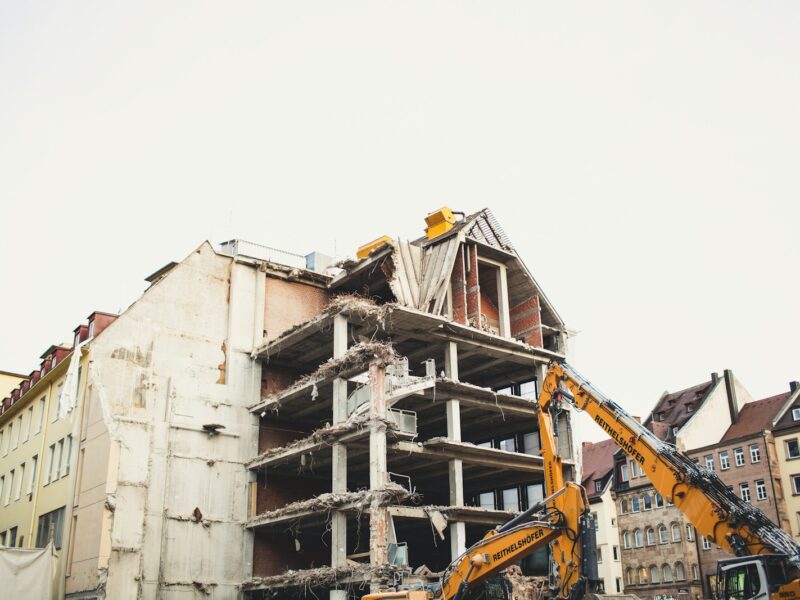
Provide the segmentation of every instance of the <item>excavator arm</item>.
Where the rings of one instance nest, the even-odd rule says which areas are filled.
[[[786,555],[789,565],[800,569],[800,548],[789,534],[771,522],[759,509],[739,498],[714,472],[701,467],[676,449],[673,445],[663,442],[611,400],[605,397],[565,362],[552,362],[549,367],[541,389],[538,408],[540,427],[542,431],[542,453],[545,460],[545,473],[548,490],[563,484],[561,458],[558,454],[553,432],[556,416],[567,404],[588,414],[596,424],[604,430],[631,459],[635,460],[660,494],[683,512],[699,533],[710,541],[736,556],[771,554]]]

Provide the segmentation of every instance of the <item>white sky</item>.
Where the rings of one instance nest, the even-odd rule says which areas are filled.
[[[708,378],[710,371],[732,368],[756,398],[783,392],[800,373],[798,196],[800,192],[800,3],[794,2],[402,2],[5,2],[0,5],[0,166],[2,325],[0,369],[29,372],[50,343],[70,339],[72,329],[95,309],[115,311],[130,304],[145,286],[141,279],[171,259],[180,259],[206,238],[218,242],[235,236],[302,253],[315,250],[343,255],[382,233],[412,237],[421,233],[424,214],[442,205],[469,212],[489,205],[567,323],[581,333],[572,342],[572,364],[633,413],[645,415],[665,389],[679,389]],[[578,430],[596,440],[603,436],[589,426]]]

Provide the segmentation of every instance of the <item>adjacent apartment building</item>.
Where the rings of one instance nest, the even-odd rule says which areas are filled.
[[[773,418],[771,425],[774,447],[780,475],[780,485],[786,507],[786,513],[789,523],[788,528],[796,539],[800,542],[800,385],[796,380],[790,383],[788,392],[781,395],[784,399],[783,404]]]

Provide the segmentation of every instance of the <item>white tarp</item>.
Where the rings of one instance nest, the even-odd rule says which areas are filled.
[[[54,579],[56,571],[57,561],[52,542],[44,548],[39,549],[5,548],[0,546],[0,596],[10,599],[51,600],[55,598],[54,589]]]
[[[79,390],[79,366],[82,353],[82,348],[86,341],[75,347],[72,353],[68,369],[59,399],[59,405],[58,416],[63,419],[75,408],[77,401]]]

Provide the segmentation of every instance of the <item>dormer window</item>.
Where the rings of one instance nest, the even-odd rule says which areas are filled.
[[[74,347],[76,347],[79,345],[80,341],[80,332],[79,332],[75,334],[74,343]]]
[[[51,358],[51,369],[55,368],[57,361],[57,357],[54,353]]]
[[[688,404],[686,405],[687,413],[689,413],[693,412],[693,406],[692,404]]]
[[[94,326],[95,324],[93,319],[89,324],[88,337],[88,338],[92,338],[94,335]]]
[[[800,407],[798,407],[792,409],[792,417],[793,421],[800,421]]]

